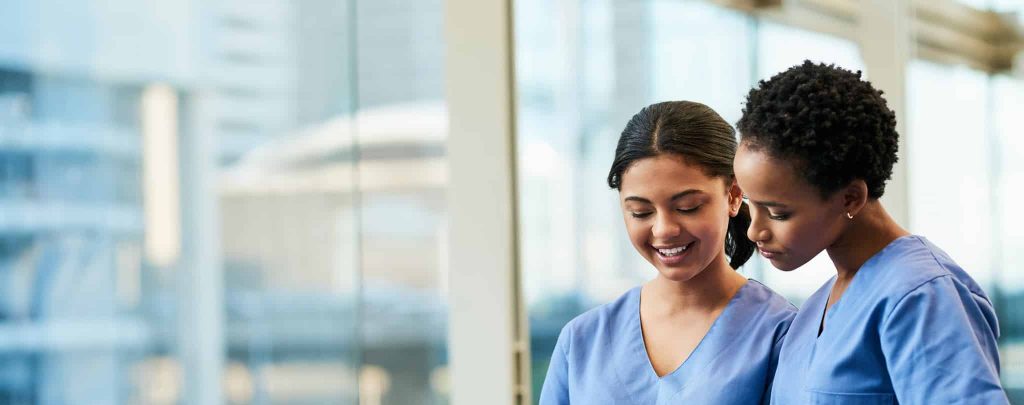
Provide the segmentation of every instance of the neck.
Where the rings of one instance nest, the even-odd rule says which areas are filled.
[[[728,265],[724,253],[713,261],[711,265],[689,280],[683,281],[676,281],[668,279],[661,275],[647,283],[643,288],[647,292],[646,297],[659,308],[658,312],[666,311],[663,314],[673,314],[694,311],[712,311],[728,304],[732,297],[748,280],[740,275]]]
[[[828,247],[827,251],[837,270],[837,279],[842,282],[848,282],[866,261],[883,249],[896,239],[911,234],[893,220],[878,200],[870,200],[842,233],[835,243]]]

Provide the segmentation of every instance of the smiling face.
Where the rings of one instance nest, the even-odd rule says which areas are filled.
[[[792,270],[804,264],[835,242],[846,226],[847,210],[842,193],[835,193],[831,196],[823,199],[819,191],[801,177],[791,163],[771,157],[762,150],[753,149],[742,143],[737,152],[734,165],[736,179],[749,201],[752,221],[747,233],[748,237],[757,244],[759,252],[770,261],[774,267],[784,271]]]
[[[662,276],[674,281],[687,281],[712,265],[729,267],[724,251],[724,243],[730,216],[736,215],[741,202],[740,190],[734,185],[730,186],[721,178],[707,176],[701,168],[687,163],[679,156],[665,154],[635,161],[622,175],[620,201],[629,238],[639,253],[659,270]]]

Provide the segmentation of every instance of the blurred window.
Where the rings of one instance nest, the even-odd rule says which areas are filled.
[[[223,363],[223,393],[227,403],[447,404],[446,206],[443,5],[442,0],[205,2],[194,0],[44,2],[17,0],[0,3],[0,8],[0,188],[0,403],[183,404],[216,386],[216,379],[191,387],[186,382],[205,373],[183,359],[223,347],[204,368]],[[191,165],[198,139],[206,139],[217,165],[211,174]],[[197,325],[223,321],[224,340],[197,338]],[[223,308],[196,308],[192,304],[204,288],[223,299]],[[215,264],[212,277],[202,277],[187,259],[200,254]],[[215,241],[221,252],[196,250],[194,241]],[[220,208],[211,213],[196,211],[212,202]],[[194,234],[217,228],[220,234]]]

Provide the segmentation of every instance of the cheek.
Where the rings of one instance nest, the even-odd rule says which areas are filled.
[[[820,231],[818,232],[809,231],[804,228],[801,232],[794,234],[789,243],[796,252],[800,253],[801,256],[813,256],[817,254],[817,244],[820,243],[821,235]]]
[[[625,221],[626,230],[629,238],[633,245],[639,249],[647,244],[650,233],[650,226],[646,225],[644,222],[638,221],[627,214]]]
[[[817,254],[822,248],[821,244],[828,238],[827,224],[819,220],[800,223],[794,223],[787,226],[781,236],[780,240],[785,247],[797,253],[813,256]]]
[[[690,234],[704,242],[705,246],[715,246],[719,244],[724,245],[725,238],[728,228],[729,215],[724,211],[720,214],[716,213],[702,217],[699,221],[693,221],[687,226],[687,230]]]
[[[766,247],[772,249],[782,249],[788,251],[792,251],[799,250],[801,243],[800,227],[796,223],[782,221],[766,220],[763,225],[763,229],[770,233],[771,237]]]

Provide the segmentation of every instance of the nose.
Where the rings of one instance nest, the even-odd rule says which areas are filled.
[[[666,240],[674,238],[680,235],[682,227],[672,215],[656,215],[655,222],[652,227],[652,236],[657,240]]]
[[[769,240],[771,236],[770,233],[763,223],[763,219],[758,218],[762,216],[756,213],[754,209],[750,209],[751,221],[747,231],[747,237],[760,247],[765,242]]]

